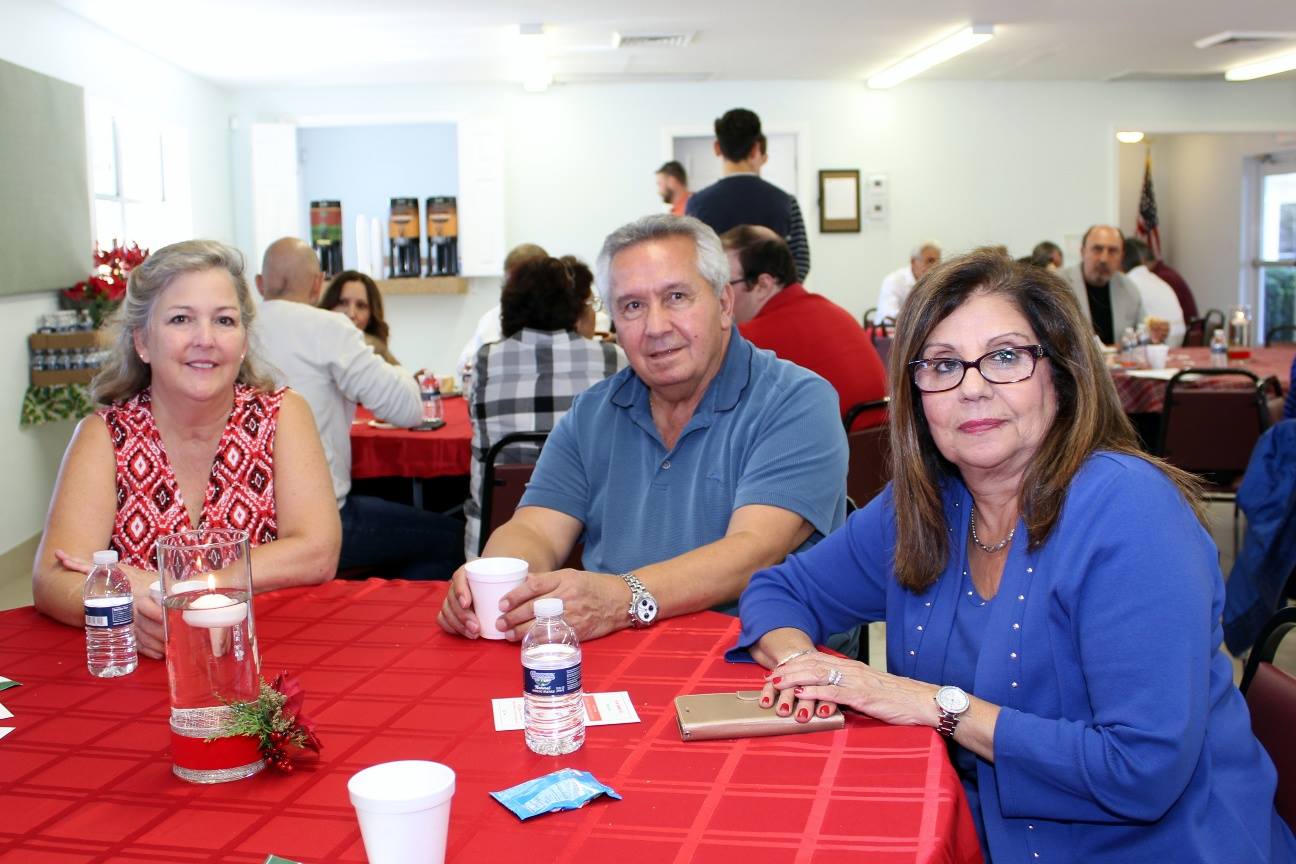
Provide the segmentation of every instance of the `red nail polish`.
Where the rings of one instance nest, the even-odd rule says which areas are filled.
[[[793,691],[795,696],[800,696],[803,691],[803,687],[797,686]]]
[[[781,705],[778,709],[778,714],[781,716],[787,716],[790,712],[790,707],[786,705]]]
[[[775,677],[772,679],[772,683],[776,685],[780,683],[782,679],[781,677]]]
[[[819,714],[824,717],[828,716],[831,710],[830,707],[825,705],[819,708]]]
[[[770,699],[767,697],[763,697],[760,703],[762,707],[768,707],[770,704]]]
[[[800,720],[804,720],[808,719],[809,714],[807,709],[803,708],[798,712],[797,718]]]

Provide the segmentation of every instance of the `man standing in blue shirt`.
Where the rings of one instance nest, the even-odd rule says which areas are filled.
[[[685,212],[707,224],[719,235],[741,225],[757,225],[769,228],[786,240],[795,260],[799,282],[804,282],[810,270],[810,251],[804,221],[796,198],[758,175],[767,158],[766,143],[759,117],[748,109],[734,108],[715,121],[715,153],[721,158],[723,173],[721,179],[690,196]]]
[[[598,285],[631,366],[582,393],[551,434],[514,518],[491,535],[483,555],[519,557],[531,563],[527,582],[504,597],[500,610],[473,610],[464,570],[456,572],[438,621],[446,631],[473,638],[481,634],[477,614],[500,615],[499,627],[515,640],[527,632],[535,598],[556,595],[564,600],[565,617],[585,640],[628,627],[648,627],[659,618],[734,604],[753,572],[808,546],[840,525],[844,518],[847,448],[834,390],[824,379],[749,344],[735,328],[728,260],[716,233],[696,219],[663,214],[645,217],[615,231],[606,240],[597,265]],[[583,570],[557,570],[579,542],[583,543]]]

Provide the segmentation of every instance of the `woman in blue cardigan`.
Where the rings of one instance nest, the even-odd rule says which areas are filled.
[[[940,266],[917,285],[901,310],[891,359],[893,483],[843,527],[809,551],[754,576],[741,599],[742,647],[769,670],[761,704],[801,720],[842,707],[897,724],[929,724],[951,739],[954,762],[968,795],[987,859],[999,862],[1283,862],[1296,860],[1296,841],[1273,807],[1276,770],[1250,730],[1248,712],[1220,647],[1224,586],[1193,478],[1140,452],[1088,324],[1069,288],[1056,275],[979,251]],[[813,649],[829,635],[875,619],[887,621],[887,674]]]

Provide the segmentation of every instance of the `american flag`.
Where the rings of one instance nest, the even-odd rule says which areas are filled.
[[[1136,235],[1147,243],[1153,257],[1157,259],[1161,258],[1158,215],[1151,171],[1150,149],[1146,155],[1144,178],[1139,202]]]

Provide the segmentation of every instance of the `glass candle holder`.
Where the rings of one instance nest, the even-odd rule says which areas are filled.
[[[250,777],[264,768],[256,736],[228,734],[235,716],[234,706],[257,702],[260,690],[260,670],[252,604],[252,579],[248,533],[234,530],[196,530],[169,535],[158,541],[157,549],[166,637],[166,658],[170,690],[173,773],[195,783],[218,783]]]

